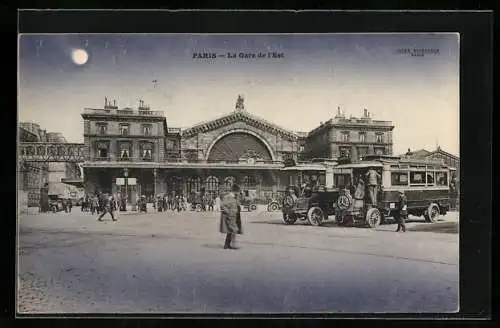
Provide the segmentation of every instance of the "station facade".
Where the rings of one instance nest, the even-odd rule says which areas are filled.
[[[287,161],[310,161],[314,158],[334,159],[345,155],[355,160],[363,154],[383,153],[392,156],[392,131],[394,127],[390,121],[373,121],[365,109],[362,119],[347,118],[338,111],[337,116],[309,132],[295,132],[253,115],[244,108],[243,98],[238,97],[235,109],[220,117],[183,129],[168,126],[164,112],[152,110],[141,101],[138,109],[126,108],[120,109],[106,100],[104,108],[86,108],[82,114],[84,121],[84,139],[86,160],[83,164],[85,191],[91,195],[98,192],[120,194],[127,197],[130,203],[134,203],[139,195],[148,196],[165,193],[173,193],[188,196],[203,189],[211,196],[230,188],[236,182],[244,190],[255,190],[258,199],[264,202],[291,183],[282,168]]]

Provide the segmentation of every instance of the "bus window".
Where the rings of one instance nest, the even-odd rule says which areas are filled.
[[[427,181],[427,185],[430,186],[434,185],[434,172],[427,172],[427,176],[426,181]]]
[[[414,171],[410,172],[410,184],[424,184],[425,186],[425,178],[426,172],[424,171]]]
[[[321,185],[325,185],[326,183],[326,175],[325,173],[321,173],[319,176],[319,184]]]
[[[351,182],[351,179],[350,174],[335,174],[334,180],[335,186],[340,187],[340,188],[344,187],[349,183],[347,182]]]
[[[436,184],[440,186],[447,186],[448,184],[447,172],[436,172]]]
[[[408,172],[391,172],[391,185],[396,186],[407,186],[408,184]]]

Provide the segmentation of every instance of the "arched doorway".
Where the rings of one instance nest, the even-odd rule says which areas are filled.
[[[255,190],[257,185],[255,177],[250,175],[251,176],[245,176],[243,180],[243,190]]]
[[[188,189],[187,191],[190,196],[193,192],[194,193],[200,192],[201,186],[201,181],[199,177],[197,176],[193,176],[188,179]]]
[[[219,181],[217,177],[213,176],[209,176],[206,180],[206,190],[207,196],[213,199],[218,196],[219,192]]]
[[[226,191],[230,191],[232,190],[232,186],[236,183],[236,181],[235,177],[231,176],[227,176],[224,180],[224,190]]]
[[[238,130],[221,136],[209,147],[207,159],[209,161],[228,161],[226,162],[238,161],[243,158],[254,158],[269,161],[273,160],[272,150],[268,144],[262,139],[256,135],[250,132]]]

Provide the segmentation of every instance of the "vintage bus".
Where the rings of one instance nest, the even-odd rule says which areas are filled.
[[[407,209],[409,214],[416,216],[423,216],[429,222],[436,222],[440,215],[445,215],[450,208],[450,173],[454,170],[440,161],[406,159],[397,157],[374,155],[366,156],[361,162],[337,165],[333,170],[333,177],[334,183],[341,191],[336,202],[336,221],[340,224],[351,222],[355,223],[360,221],[366,223],[373,228],[384,222],[384,218],[392,216],[391,212],[395,210],[399,191],[403,191],[408,199]],[[379,175],[378,188],[376,204],[371,204],[368,188],[366,188],[363,197],[356,197],[353,193],[361,177],[366,183],[366,175],[369,170],[375,170]]]

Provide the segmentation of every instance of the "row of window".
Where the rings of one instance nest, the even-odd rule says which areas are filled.
[[[391,172],[391,185],[396,186],[420,185],[435,186],[433,185],[442,186],[448,186],[448,176],[447,172],[421,171],[407,171],[405,172]]]
[[[391,172],[391,186],[448,186],[448,176],[447,172],[437,171],[436,172],[432,171],[401,171],[397,172]],[[351,182],[351,174],[335,174],[334,183],[338,186],[344,186]]]
[[[208,193],[218,193],[220,189],[221,185],[219,179],[214,176],[209,176],[205,181],[205,191]],[[188,193],[196,192],[200,192],[203,184],[201,178],[197,176],[193,176],[188,179],[187,184]],[[254,176],[244,176],[242,183],[242,190],[249,190],[256,189],[256,180]],[[236,178],[232,176],[227,176],[229,177],[224,178],[223,185],[222,184],[223,190],[229,191],[236,182]]]
[[[119,134],[123,136],[126,136],[130,135],[130,124],[128,123],[121,123],[119,126]],[[152,136],[152,124],[141,124],[141,132],[143,136]],[[98,134],[101,135],[106,135],[108,132],[108,123],[96,123],[97,127]]]
[[[153,156],[153,151],[154,147],[153,143],[145,142],[139,144],[140,157],[145,160],[152,160]],[[110,153],[109,148],[109,142],[105,141],[97,142],[95,148],[96,157],[101,158],[108,158]],[[125,160],[131,158],[131,142],[118,142],[118,157]]]
[[[345,131],[341,132],[341,141],[344,142],[349,142],[350,140],[350,132],[348,131]],[[359,132],[358,135],[358,141],[363,143],[366,142],[366,133],[364,132]],[[376,137],[375,141],[378,143],[382,143],[383,141],[383,133],[376,133]]]
[[[339,153],[341,157],[344,157],[351,158],[351,147],[339,147]],[[368,154],[369,154],[369,148],[365,146],[363,147],[357,147],[358,157],[362,158]],[[386,149],[383,147],[374,147],[374,154],[377,155],[382,155],[386,154]]]

